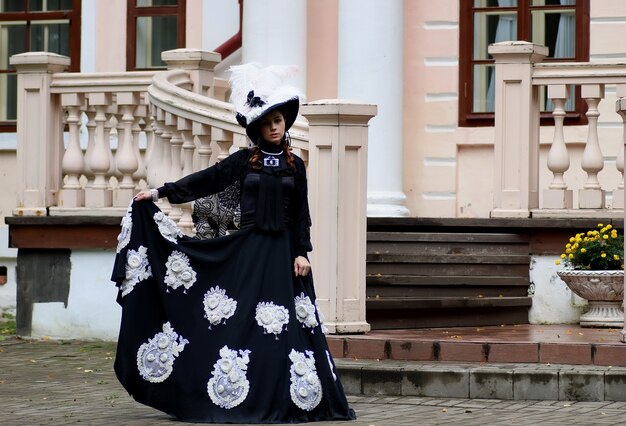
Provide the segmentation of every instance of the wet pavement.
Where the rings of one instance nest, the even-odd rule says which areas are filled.
[[[106,342],[31,340],[8,338],[0,343],[0,425],[65,425],[70,424],[93,425],[183,425],[167,415],[135,402],[124,390],[116,379],[112,367],[116,343]],[[581,425],[626,425],[626,402],[525,401],[515,400],[432,398],[420,397],[373,396],[350,395],[349,399],[358,416],[357,422],[325,422],[320,424],[340,424],[390,426],[403,425],[560,425],[569,423]]]

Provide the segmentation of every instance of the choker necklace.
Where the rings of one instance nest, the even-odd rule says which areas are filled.
[[[263,150],[261,150],[262,153],[268,155],[279,155],[283,154],[283,151],[282,151],[275,153],[267,152]]]

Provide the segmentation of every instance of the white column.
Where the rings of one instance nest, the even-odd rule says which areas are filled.
[[[256,0],[245,2],[243,14],[243,22],[242,63],[258,62],[264,65],[297,65],[300,71],[288,82],[304,91],[306,87],[307,22],[306,17],[306,0]]]
[[[405,206],[406,197],[403,191],[403,110],[403,0],[385,0],[384,5],[378,0],[339,0],[339,55],[338,96],[342,99],[354,99],[378,105],[379,115],[370,122],[368,166],[368,200],[367,215],[387,217],[407,216],[411,213]]]

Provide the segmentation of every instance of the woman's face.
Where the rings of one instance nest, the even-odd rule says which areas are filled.
[[[275,110],[268,113],[260,122],[260,129],[261,137],[267,142],[279,145],[285,133],[285,121],[283,115],[279,111]]]

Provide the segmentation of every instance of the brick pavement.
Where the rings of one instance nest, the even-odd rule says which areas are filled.
[[[9,426],[18,425],[153,425],[176,424],[166,415],[137,403],[130,398],[116,380],[112,368],[115,344],[108,342],[88,342],[76,341],[64,342],[8,339],[0,343],[0,424]],[[561,425],[569,423],[584,425],[626,425],[626,402],[609,402],[527,401],[513,400],[367,396],[348,396],[358,416],[358,422],[336,422],[327,424],[375,425],[379,426],[420,425]]]

